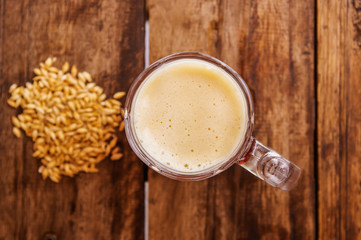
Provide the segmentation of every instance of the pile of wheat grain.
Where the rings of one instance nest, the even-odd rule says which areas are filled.
[[[122,98],[126,93],[122,92],[115,93],[113,98],[107,99],[102,88],[96,85],[88,72],[78,72],[76,66],[70,67],[67,62],[59,69],[53,66],[56,58],[48,58],[44,63],[40,63],[40,67],[34,69],[35,76],[32,83],[27,82],[25,87],[14,84],[9,89],[11,96],[8,100],[8,104],[15,108],[21,107],[23,111],[17,116],[12,116],[13,132],[17,137],[21,137],[21,128],[34,142],[34,148],[33,157],[39,158],[42,164],[39,169],[43,179],[49,178],[55,182],[59,182],[62,174],[72,177],[80,171],[89,172],[97,172],[96,164],[108,156],[113,160],[119,160],[122,156],[117,145],[116,129],[124,130],[124,123],[122,119],[124,112],[118,99]]]

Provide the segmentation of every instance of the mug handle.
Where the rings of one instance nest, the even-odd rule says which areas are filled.
[[[265,146],[256,139],[252,137],[250,141],[251,146],[248,151],[244,156],[238,163],[238,164],[246,169],[253,174],[266,182],[274,187],[278,188],[285,191],[289,191],[296,186],[299,179],[301,175],[302,170],[297,166],[286,159],[272,149]]]

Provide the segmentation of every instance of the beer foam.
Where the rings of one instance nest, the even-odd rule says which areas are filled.
[[[208,62],[192,59],[183,59],[167,63],[154,71],[137,90],[133,104],[132,111],[135,134],[143,150],[159,163],[172,170],[189,173],[211,168],[229,159],[235,152],[244,139],[248,120],[246,99],[241,89],[232,77],[222,69]]]

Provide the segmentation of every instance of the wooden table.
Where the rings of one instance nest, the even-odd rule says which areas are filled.
[[[150,239],[361,239],[361,66],[361,0],[146,0],[68,0],[56,1],[34,0],[0,0],[0,170],[0,239],[44,239],[45,233],[52,233],[59,239],[144,239],[148,233]],[[59,184],[43,181],[37,171],[40,163],[31,157],[32,143],[28,138],[16,139],[11,132],[11,116],[17,112],[6,104],[9,86],[13,83],[23,84],[32,77],[32,68],[49,56],[55,56],[62,62],[67,60],[92,73],[99,85],[103,86],[108,94],[121,90],[127,90],[131,83],[144,67],[145,49],[145,21],[149,19],[150,62],[172,53],[183,51],[199,51],[219,58],[238,71],[248,84],[255,100],[255,137],[293,161],[304,170],[299,185],[289,193],[275,189],[236,166],[211,179],[199,182],[179,182],[168,179],[146,168],[130,149],[122,132],[119,144],[125,154],[123,161],[113,162],[107,160],[99,164],[100,172],[96,174],[81,174],[73,179],[64,177]],[[145,180],[149,186],[149,201],[145,204]],[[149,217],[149,232],[145,230],[145,216]],[[149,213],[145,213],[145,205],[149,205]]]

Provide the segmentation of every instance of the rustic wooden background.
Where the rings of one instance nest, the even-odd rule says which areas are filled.
[[[361,239],[361,147],[361,56],[361,0],[149,0],[67,0],[57,1],[35,0],[0,0],[0,239],[46,239],[45,234],[50,233],[60,239],[249,239]],[[288,193],[273,188],[236,166],[209,180],[198,182],[179,182],[168,179],[145,168],[130,149],[122,132],[120,145],[126,157],[118,162],[105,161],[100,164],[100,172],[96,174],[83,174],[73,179],[65,178],[58,184],[42,180],[37,171],[39,163],[31,157],[32,143],[28,138],[17,139],[12,135],[10,118],[17,112],[6,104],[9,86],[13,83],[23,84],[32,77],[32,68],[49,56],[56,56],[60,62],[67,60],[92,73],[97,81],[109,94],[117,90],[127,90],[134,79],[144,68],[145,46],[145,21],[149,19],[150,62],[179,51],[198,51],[220,58],[241,74],[251,89],[255,102],[255,136],[293,161],[303,169],[303,176],[295,190]],[[145,212],[145,180],[149,186],[149,213]],[[146,214],[149,221],[148,231],[144,231]]]

